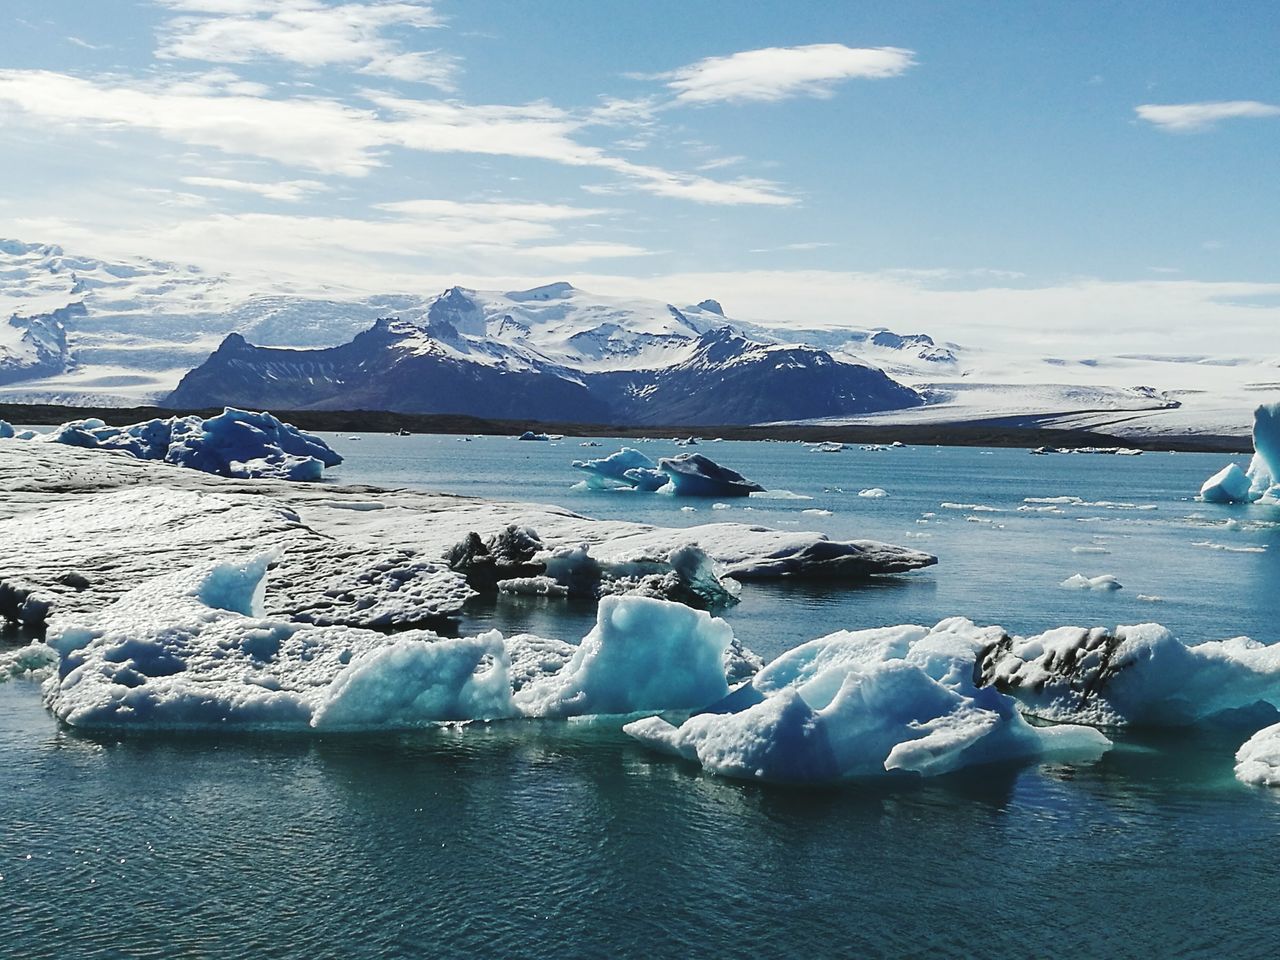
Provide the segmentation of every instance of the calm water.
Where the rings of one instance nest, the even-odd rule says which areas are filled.
[[[635,747],[609,723],[510,723],[371,738],[94,737],[57,728],[41,707],[35,685],[12,681],[0,689],[0,957],[455,957],[1272,956],[1280,906],[1280,793],[1243,787],[1231,778],[1232,755],[1250,727],[1128,736],[1092,765],[990,767],[921,783],[798,791],[718,780]],[[903,542],[939,554],[938,568],[858,590],[750,586],[727,618],[750,645],[766,656],[833,629],[964,615],[1022,632],[1062,623],[1164,622],[1189,641],[1245,634],[1280,641],[1280,510],[1199,506],[1189,498],[1222,456],[1032,457],[1021,451],[915,449],[821,455],[793,445],[721,443],[700,450],[770,486],[814,497],[808,501],[755,500],[719,511],[651,496],[570,490],[569,459],[612,451],[499,439],[368,437],[333,440],[350,457],[337,478],[560,503],[587,514],[685,524],[728,519]],[[542,601],[477,603],[463,623],[577,636],[592,612]],[[1062,513],[1019,513],[1023,498],[1067,495],[1157,509],[1065,506]],[[1075,573],[1116,575],[1126,588],[1114,594],[1066,592],[1056,584]],[[891,493],[887,500],[859,499],[856,491],[878,485]],[[640,447],[657,456],[677,449],[657,443]]]

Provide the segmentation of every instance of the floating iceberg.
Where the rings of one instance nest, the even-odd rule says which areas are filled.
[[[929,629],[909,626],[832,634],[788,651],[722,700],[676,726],[657,716],[626,724],[625,732],[652,748],[700,763],[705,769],[725,776],[781,782],[819,782],[907,773],[931,776],[971,765],[1033,757],[1065,751],[1096,755],[1110,745],[1104,735],[1085,727],[1036,728],[1023,719],[1013,699],[993,689],[975,686],[973,664],[976,653],[1000,633],[999,628],[977,628],[967,620],[953,619]]]
[[[1235,777],[1242,782],[1259,786],[1280,787],[1280,724],[1274,724],[1259,731],[1243,744],[1236,754]]]
[[[0,439],[7,439],[15,437],[15,431],[12,425],[3,420],[0,420]]]
[[[470,585],[481,592],[491,590],[515,594],[596,598],[608,595],[630,594],[674,601],[702,608],[723,607],[737,602],[738,583],[718,575],[713,560],[695,544],[619,553],[604,561],[592,555],[589,542],[548,548],[532,528],[510,525],[484,542],[474,531],[450,550],[447,557],[450,568],[466,576]]]
[[[590,473],[588,483],[595,487],[642,486],[646,474],[657,472],[655,462],[643,453],[633,448],[625,447],[606,457],[588,460],[576,460],[571,463],[573,467]],[[661,475],[661,482],[665,482],[665,475]],[[636,471],[635,478],[630,475],[632,471]]]
[[[669,479],[664,491],[683,496],[716,497],[743,497],[755,492],[765,492],[763,487],[747,479],[735,471],[721,466],[708,458],[699,454],[685,454],[670,458],[661,458],[658,462],[658,467]]]
[[[244,411],[227,407],[221,415],[206,419],[194,416],[157,419],[120,427],[110,426],[98,418],[67,422],[48,433],[34,436],[35,440],[89,449],[122,451],[142,460],[156,460],[235,478],[267,478],[310,481],[320,479],[324,468],[342,463],[342,458],[318,438],[282,422],[270,414]]]
[[[1088,590],[1105,592],[1116,591],[1122,589],[1122,585],[1114,575],[1101,575],[1090,578],[1080,574],[1076,574],[1061,582],[1060,586],[1065,589]]]
[[[516,439],[523,441],[548,441],[552,438],[548,434],[542,433],[536,433],[532,431],[525,431]]]
[[[888,492],[882,488],[876,487],[859,490],[858,497],[869,499],[883,499],[889,496]]]
[[[392,636],[352,627],[318,626],[266,617],[264,603],[270,554],[241,561],[208,565],[155,578],[92,615],[58,620],[50,627],[46,646],[56,664],[44,687],[45,702],[59,719],[78,727],[240,728],[340,730],[402,728],[447,721],[622,713],[697,708],[727,695],[726,670],[738,671],[741,654],[726,623],[681,605],[637,597],[608,597],[601,601],[596,626],[576,649],[557,641],[525,636],[508,642],[497,632],[449,640],[417,629]]]
[[[1247,470],[1243,470],[1236,464],[1230,464],[1205,482],[1200,491],[1201,498],[1207,502],[1226,503],[1254,502],[1263,499],[1280,499],[1280,403],[1259,405],[1254,414],[1253,439],[1255,454]]]
[[[1064,627],[1026,638],[1001,636],[979,654],[974,672],[981,682],[1019,699],[1025,711],[1047,720],[1104,725],[1187,725],[1216,714],[1264,702],[1280,708],[1280,645],[1267,646],[1244,637],[1186,645],[1157,623],[1107,629]]]

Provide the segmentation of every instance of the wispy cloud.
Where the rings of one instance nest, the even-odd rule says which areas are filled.
[[[747,178],[724,181],[630,161],[574,139],[588,122],[545,101],[522,105],[474,105],[453,101],[408,99],[377,91],[364,91],[367,109],[320,98],[274,99],[259,95],[221,92],[234,75],[219,75],[216,82],[207,74],[170,82],[115,80],[97,82],[49,71],[0,70],[0,111],[6,105],[42,124],[142,129],[184,144],[216,148],[229,154],[253,156],[320,173],[362,177],[383,164],[383,153],[393,146],[426,153],[456,153],[536,159],[574,167],[602,169],[622,177],[627,189],[700,203],[730,205],[791,205],[797,201],[769,181]]]
[[[315,0],[157,0],[161,5],[181,13],[163,25],[157,57],[164,59],[182,59],[221,63],[245,63],[265,59],[276,59],[311,68],[342,65],[364,74],[429,84],[450,90],[459,65],[457,58],[443,52],[410,50],[384,33],[389,27],[426,29],[438,27],[443,23],[430,4],[413,0],[328,4]]]
[[[324,183],[313,180],[297,180],[270,182],[247,181],[228,178],[201,176],[187,176],[180,179],[186,185],[236,192],[247,193],[278,201],[294,203],[301,202],[316,193],[329,189]]]
[[[805,46],[765,48],[705,59],[655,77],[665,81],[678,103],[693,104],[720,102],[777,101],[800,96],[830,97],[839,81],[857,78],[885,78],[899,76],[916,63],[914,51],[893,47],[853,48],[840,44],[814,44]]]
[[[1224,120],[1242,118],[1267,118],[1280,116],[1280,105],[1251,100],[1217,101],[1176,104],[1145,104],[1134,107],[1138,117],[1164,130],[1179,132],[1188,132],[1209,129]]]

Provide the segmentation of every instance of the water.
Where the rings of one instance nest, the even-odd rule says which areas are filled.
[[[40,706],[35,684],[0,684],[0,956],[30,958],[907,956],[1272,956],[1280,876],[1280,793],[1243,787],[1232,778],[1232,756],[1249,727],[1127,735],[1097,763],[981,768],[926,782],[800,790],[727,782],[641,750],[609,723],[505,723],[374,737],[90,736],[57,727]],[[766,484],[813,496],[813,501],[755,501],[689,514],[665,498],[568,490],[567,459],[611,451],[493,439],[365,437],[334,442],[351,455],[339,478],[561,503],[585,513],[679,524],[733,519],[905,542],[939,554],[939,567],[854,591],[795,585],[746,588],[743,603],[725,614],[750,645],[767,655],[832,629],[965,615],[1021,632],[1066,622],[1113,624],[1158,618],[1188,640],[1247,634],[1278,641],[1280,510],[1202,506],[1188,499],[1222,456],[1030,457],[1024,452],[928,448],[822,455],[792,445],[720,443],[700,450]],[[592,618],[588,607],[505,600],[474,605],[464,623],[573,636]],[[1023,498],[1063,495],[1155,506],[1155,510],[1066,507],[1062,515],[1017,513]],[[1056,585],[1074,572],[1115,574],[1126,586],[1116,594],[1069,593]],[[1005,512],[940,509],[942,501],[989,506]],[[857,498],[870,485],[890,490],[888,501]],[[1197,540],[1262,552],[1231,552],[1193,545]],[[1108,554],[1073,554],[1070,547],[1100,545]]]

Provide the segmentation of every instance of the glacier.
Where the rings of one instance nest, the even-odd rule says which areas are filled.
[[[1232,462],[1204,482],[1200,491],[1200,498],[1206,502],[1223,503],[1242,503],[1280,499],[1280,403],[1258,405],[1255,411],[1252,434],[1255,453],[1247,470]]]
[[[155,460],[230,477],[313,481],[321,479],[324,468],[339,465],[343,459],[321,439],[298,429],[265,412],[253,412],[227,407],[222,414],[206,419],[195,415],[153,420],[117,427],[95,418],[66,422],[49,432],[24,438],[96,450],[119,451],[142,460]],[[0,437],[14,437],[11,427],[7,434],[0,429]]]

